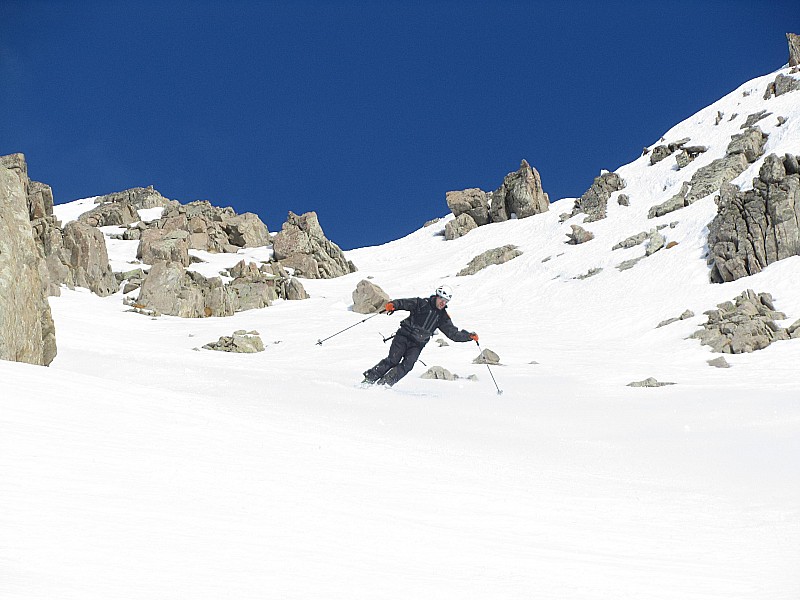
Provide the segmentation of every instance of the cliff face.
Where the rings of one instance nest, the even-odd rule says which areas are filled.
[[[31,224],[28,200],[29,186],[26,163],[21,153],[4,157],[0,161],[0,359],[48,366],[56,354],[55,330],[46,293],[46,283],[41,276],[47,271],[37,250]]]

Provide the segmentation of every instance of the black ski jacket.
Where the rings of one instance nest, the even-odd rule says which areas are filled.
[[[423,346],[427,343],[438,328],[443,333],[453,341],[465,342],[470,340],[470,331],[456,329],[445,309],[437,309],[436,304],[436,295],[428,298],[407,298],[390,301],[394,304],[395,310],[401,310],[410,311],[410,315],[401,322],[399,332]]]

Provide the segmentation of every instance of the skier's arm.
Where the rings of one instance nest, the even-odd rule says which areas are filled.
[[[442,333],[443,333],[450,339],[457,342],[466,342],[471,340],[473,334],[465,330],[460,330],[454,326],[448,315],[445,314],[440,320],[438,327]]]
[[[402,299],[391,300],[390,303],[394,306],[394,310],[398,310],[411,311],[415,309],[420,298],[400,298]]]

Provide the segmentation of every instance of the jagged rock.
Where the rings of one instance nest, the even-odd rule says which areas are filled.
[[[382,309],[391,297],[380,287],[367,280],[362,280],[357,285],[352,294],[353,302],[353,311],[362,314],[374,313]]]
[[[695,316],[691,310],[688,309],[678,317],[668,319],[663,321],[658,324],[656,328],[659,328],[673,323],[678,321],[687,319]]]
[[[703,146],[685,146],[675,156],[678,169],[684,168],[694,160],[701,154],[707,151],[707,147]]]
[[[448,370],[440,366],[432,366],[424,373],[420,377],[424,379],[429,379],[453,381],[457,380],[458,376],[453,374]]]
[[[655,387],[659,387],[671,385],[675,385],[675,382],[658,382],[654,377],[649,377],[641,381],[637,381],[627,384],[628,387],[646,387],[650,388]]]
[[[763,349],[775,341],[790,339],[791,335],[789,331],[780,327],[774,321],[786,319],[786,315],[775,310],[771,295],[767,293],[756,294],[753,290],[747,290],[732,301],[718,304],[716,310],[705,311],[708,319],[703,328],[692,334],[690,338],[699,339],[702,344],[710,346],[714,352],[737,354]]]
[[[275,258],[285,267],[293,268],[297,276],[315,279],[323,279],[339,277],[357,270],[354,264],[346,259],[341,249],[325,237],[315,212],[308,212],[301,216],[289,212],[287,220],[273,240],[273,250]]]
[[[531,167],[526,160],[522,160],[520,170],[508,174],[504,179],[503,183],[491,196],[490,216],[493,222],[501,222],[513,217],[523,218],[549,211],[549,195],[543,191],[540,175],[537,170]]]
[[[252,353],[261,352],[265,350],[263,342],[258,333],[254,331],[249,333],[243,330],[235,332],[232,336],[221,336],[217,342],[206,344],[202,347],[211,350],[228,352],[233,353]]]
[[[606,217],[607,202],[613,193],[624,188],[626,184],[622,178],[617,174],[612,172],[605,172],[595,178],[593,183],[587,191],[578,199],[575,202],[572,213],[573,216],[581,212],[587,215],[585,222],[590,222],[600,220]]]
[[[800,80],[793,77],[781,74],[778,74],[775,80],[768,85],[764,95],[764,100],[768,100],[773,96],[778,97],[786,93],[789,93],[800,89]]]
[[[743,153],[748,163],[753,163],[763,155],[768,135],[763,133],[759,127],[750,127],[740,134],[734,134],[726,150],[726,155],[729,156]]]
[[[619,264],[616,268],[620,271],[628,270],[632,268],[639,262],[645,258],[645,256],[641,256],[633,259],[626,260]]]
[[[243,259],[229,271],[233,279],[224,288],[234,290],[236,297],[234,312],[263,308],[270,305],[277,297],[275,282],[276,276],[261,270],[253,263],[246,263]]]
[[[468,214],[472,219],[477,227],[488,224],[491,220],[489,214],[489,198],[485,192],[477,188],[471,188],[460,191],[451,191],[446,193],[446,201],[449,208],[456,218],[462,214]]]
[[[484,349],[472,362],[475,364],[481,364],[500,365],[500,357],[496,353],[489,349]]]
[[[684,138],[684,139],[664,145],[661,145],[654,147],[650,156],[650,166],[654,165],[677,151],[682,149],[684,145],[690,141],[690,138]]]
[[[29,180],[27,198],[29,209],[29,216],[31,221],[49,216],[53,214],[54,199],[51,187],[43,183]]]
[[[566,234],[568,238],[567,244],[575,245],[584,243],[594,239],[594,234],[582,228],[580,225],[570,225],[572,230],[570,233]]]
[[[105,241],[101,232],[97,229],[78,221],[71,221],[63,228],[63,250],[59,253],[61,261],[67,268],[66,279],[61,281],[70,286],[85,287],[100,296],[107,296],[117,292],[118,284],[109,263]]]
[[[136,209],[127,201],[119,201],[111,203],[103,203],[78,217],[78,221],[92,227],[113,226],[120,226],[127,225],[138,222],[140,220]]]
[[[616,244],[612,248],[612,250],[623,249],[630,248],[643,243],[648,237],[657,230],[654,229],[649,232],[641,232],[627,238]]]
[[[789,66],[792,67],[800,65],[800,35],[792,33],[786,33],[787,40],[789,48]]]
[[[630,206],[630,199],[628,195],[626,194],[619,194],[618,198],[617,196],[617,201],[618,205],[623,206]]]
[[[505,246],[489,250],[473,258],[467,266],[456,274],[460,276],[472,275],[485,268],[491,265],[498,265],[509,261],[523,254],[515,245],[507,245]]]
[[[647,258],[664,247],[666,243],[666,239],[662,234],[656,231],[649,236],[649,240],[646,249],[645,255]]]
[[[43,280],[42,273],[46,274],[46,267],[37,249],[30,217],[32,212],[28,199],[30,182],[27,171],[27,165],[22,153],[0,157],[0,359],[48,366],[57,354],[54,325],[47,296],[47,282]],[[36,189],[34,194],[40,193],[41,189]]]
[[[272,262],[262,266],[261,269],[264,273],[270,274],[274,277],[275,292],[278,298],[286,300],[301,300],[309,298],[309,297],[302,283],[295,277],[291,277],[279,262]]]
[[[222,226],[227,234],[231,244],[240,247],[259,247],[269,245],[271,241],[268,229],[258,216],[253,213],[243,213],[243,214],[228,218],[223,221]]]
[[[140,289],[136,304],[142,307],[159,313],[187,318],[198,318],[214,316],[230,316],[236,311],[237,303],[236,291],[226,286],[219,277],[206,278],[198,273],[185,270],[181,263],[160,261],[154,264]]]
[[[453,240],[463,236],[479,226],[477,224],[474,220],[468,213],[462,213],[454,219],[448,222],[445,226],[444,235],[446,240]]]
[[[746,117],[745,123],[740,126],[741,129],[749,129],[759,121],[773,114],[765,109],[755,113],[751,114]]]
[[[759,272],[768,265],[778,260],[800,254],[800,174],[786,174],[786,166],[782,159],[773,154],[765,159],[751,191],[740,192],[735,186],[726,186],[722,189],[718,202],[718,213],[709,225],[708,242],[709,253],[708,262],[711,267],[710,280],[716,283],[730,281]]]

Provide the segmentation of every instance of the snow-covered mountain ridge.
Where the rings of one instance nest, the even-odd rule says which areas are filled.
[[[50,299],[59,353],[49,369],[0,361],[4,389],[0,422],[0,595],[12,598],[312,598],[774,598],[795,599],[800,591],[796,565],[800,559],[800,340],[780,341],[754,353],[727,355],[729,370],[707,365],[717,355],[689,336],[707,320],[704,312],[748,289],[770,293],[787,326],[800,318],[800,256],[781,260],[753,276],[722,284],[710,284],[706,253],[707,226],[717,212],[713,194],[664,217],[647,219],[649,209],[674,195],[696,171],[722,155],[748,115],[765,109],[773,114],[757,124],[768,136],[764,155],[800,154],[800,91],[764,100],[764,91],[778,72],[752,80],[663,134],[665,144],[685,138],[708,149],[679,171],[671,156],[651,166],[649,154],[619,168],[631,206],[609,201],[607,219],[584,224],[580,213],[562,222],[576,199],[560,199],[544,214],[480,227],[450,242],[440,234],[450,216],[394,242],[345,253],[360,271],[330,280],[303,280],[311,298],[210,319],[151,318],[128,311],[120,292],[102,299],[80,288]],[[498,353],[502,362],[492,370],[505,394],[498,397],[474,344],[427,345],[421,360],[479,380],[420,380],[421,364],[392,390],[363,390],[353,385],[388,349],[379,336],[392,333],[404,315],[378,316],[322,344],[316,341],[363,319],[349,309],[356,283],[368,277],[395,298],[428,294],[444,281],[456,290],[449,311],[456,325],[479,332],[481,345]],[[267,348],[262,354],[236,355],[196,349],[238,329],[260,331]],[[617,265],[645,254],[644,244],[612,251],[617,242],[660,225],[669,245],[622,272]],[[507,244],[517,245],[523,255],[466,277],[455,276],[476,254]],[[203,255],[198,268],[211,275],[244,259],[268,260],[268,247]],[[111,265],[119,272],[135,261],[136,242],[109,239],[115,228],[104,228]],[[581,224],[595,235],[586,244],[566,245],[570,224]],[[763,156],[732,182],[746,189],[758,173]],[[676,385],[655,389],[630,388],[625,384],[650,377]],[[75,218],[83,209],[74,203],[55,207],[60,219]],[[657,329],[659,323],[688,309],[696,315]]]

